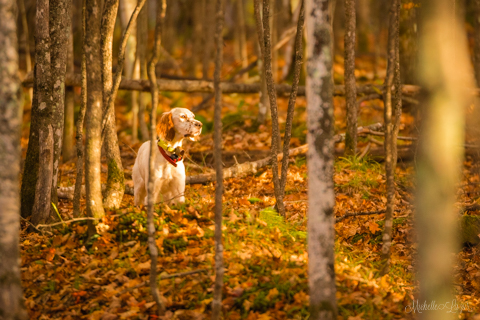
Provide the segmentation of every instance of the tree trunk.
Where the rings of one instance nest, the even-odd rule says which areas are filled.
[[[148,2],[146,2],[144,6],[140,12],[137,24],[137,47],[136,52],[140,67],[140,79],[148,79],[147,70],[147,56],[148,34]],[[138,114],[138,125],[140,130],[141,138],[144,141],[149,139],[148,128],[145,119],[146,108],[148,97],[147,93],[140,92],[138,98],[138,103],[139,107]]]
[[[384,117],[385,127],[385,162],[387,199],[383,237],[382,254],[381,252],[382,259],[381,274],[387,274],[389,270],[391,249],[393,220],[393,215],[395,208],[395,182],[394,177],[395,173],[396,143],[396,136],[398,133],[398,125],[394,119],[396,115],[393,110],[394,106],[398,107],[398,90],[396,92],[395,99],[392,99],[392,89],[395,77],[395,85],[399,84],[399,70],[397,67],[397,57],[399,32],[399,18],[400,0],[392,0],[389,17],[388,63],[387,66],[387,73],[385,83]],[[397,134],[394,133],[397,129]]]
[[[53,175],[54,144],[54,141],[52,124],[46,124],[44,127],[40,128],[39,134],[39,138],[41,142],[39,153],[39,167],[42,169],[37,180],[35,198],[31,223],[34,225],[41,224],[47,221],[50,215],[52,208],[51,203],[53,203],[53,199],[51,197],[51,191]]]
[[[272,141],[271,146],[272,158],[276,158],[279,150],[280,136],[278,118],[278,112],[276,92],[273,78],[272,65],[271,40],[271,36],[269,19],[270,15],[269,0],[263,0],[263,37],[264,41],[263,45],[264,59],[264,72],[267,85],[272,121]],[[278,170],[278,163],[274,161],[272,164],[272,170],[276,201],[276,207],[281,215],[285,217],[285,209],[281,189]]]
[[[191,51],[191,55],[189,63],[189,73],[192,77],[196,77],[197,73],[197,67],[202,58],[202,57],[199,53],[203,52],[204,14],[205,0],[192,0],[193,10],[193,17],[192,44],[193,46]]]
[[[416,223],[418,239],[418,261],[419,301],[434,302],[440,304],[452,302],[453,259],[456,257],[452,253],[458,252],[457,233],[458,210],[454,208],[463,159],[464,127],[466,106],[470,105],[471,101],[466,89],[474,86],[464,27],[461,19],[454,17],[451,0],[427,0],[422,2],[419,53],[419,69],[417,75],[420,84],[425,89],[424,112],[422,116],[422,126],[416,165],[417,178],[416,195]],[[457,318],[454,314],[437,309],[421,313],[421,319],[443,320]]]
[[[101,40],[101,10],[99,0],[86,0],[86,23],[85,42],[87,85],[86,133],[85,158],[86,201],[87,214],[91,217],[100,218],[104,217],[104,210],[102,201],[101,184],[101,143],[102,99],[102,63]],[[93,232],[92,226],[89,233]]]
[[[22,193],[21,197],[22,205],[22,216],[27,217],[36,213],[32,212],[36,197],[36,192],[47,193],[51,192],[50,186],[43,190],[36,189],[39,175],[39,152],[40,147],[39,132],[46,129],[50,123],[50,119],[52,115],[50,57],[49,18],[49,4],[48,0],[41,0],[36,2],[36,20],[35,53],[35,72],[34,99],[32,104],[31,117],[31,123],[28,148],[24,168],[24,172],[22,180]],[[44,213],[38,213],[43,217]]]
[[[150,277],[150,289],[157,307],[157,315],[162,316],[165,312],[165,307],[159,290],[157,286],[157,274],[158,252],[155,240],[155,229],[153,216],[154,206],[154,167],[157,144],[156,127],[156,119],[159,97],[158,99],[159,92],[156,82],[157,80],[155,71],[159,58],[161,50],[162,28],[165,17],[166,7],[166,0],[158,0],[156,14],[155,39],[153,52],[148,67],[148,76],[151,84],[152,104],[150,130],[151,139],[150,144],[148,190],[147,201],[148,205],[147,210],[147,220],[148,244],[151,262]]]
[[[345,144],[345,155],[356,155],[357,137],[356,133],[357,123],[357,117],[358,111],[356,97],[357,97],[356,90],[355,65],[356,23],[356,0],[345,0],[345,24],[346,26],[344,42],[345,51],[344,70],[346,101],[347,122],[347,126]]]
[[[123,166],[121,160],[115,121],[115,113],[114,108],[109,108],[110,100],[114,100],[113,91],[112,68],[113,33],[119,4],[119,0],[105,0],[101,31],[102,65],[103,105],[103,114],[108,113],[108,120],[105,125],[105,138],[103,144],[108,165],[107,186],[103,203],[106,208],[118,208],[123,198],[124,182]],[[122,2],[125,11],[129,8],[124,3],[129,1]]]
[[[52,116],[53,141],[54,145],[53,152],[52,190],[52,201],[56,206],[58,201],[56,192],[58,179],[58,168],[62,151],[62,144],[64,125],[65,91],[65,79],[67,60],[67,48],[71,25],[71,19],[70,15],[71,7],[71,0],[50,0],[50,38],[51,44],[50,48],[51,54],[51,63],[52,105],[53,118]]]
[[[82,51],[81,74],[81,81],[82,85],[81,90],[81,103],[76,124],[76,148],[77,152],[76,169],[76,177],[73,202],[73,213],[74,217],[78,217],[80,214],[80,201],[83,177],[84,157],[83,134],[84,119],[87,106],[87,81],[86,58],[86,7],[86,0],[82,0]]]
[[[306,0],[307,55],[307,119],[308,164],[308,237],[309,271],[310,319],[337,319],[336,291],[334,265],[334,209],[335,201],[333,177],[334,148],[333,133],[334,126],[333,111],[333,87],[332,74],[333,70],[331,17],[328,10],[328,0]]]
[[[25,1],[27,0],[18,0],[18,7],[21,21],[22,25],[23,33],[25,44],[25,54],[26,72],[29,73],[32,69],[31,53],[30,46],[30,40],[28,23],[26,10],[25,7]],[[31,101],[33,97],[33,90],[29,90],[29,97]]]
[[[22,208],[22,215],[27,216],[34,215],[32,219],[40,223],[50,215],[46,212],[33,211],[35,202],[39,199],[43,199],[48,198],[48,208],[37,206],[36,208],[50,211],[50,204],[51,180],[50,185],[40,189],[38,180],[46,177],[40,175],[47,174],[50,168],[43,168],[39,173],[40,160],[40,144],[43,143],[43,147],[47,149],[54,146],[45,145],[51,141],[40,141],[40,131],[46,131],[51,124],[52,110],[52,94],[50,62],[49,12],[49,2],[45,0],[37,1],[36,8],[35,63],[35,84],[34,91],[35,95],[32,107],[32,120],[30,130],[30,134],[24,171],[22,185],[22,206],[25,204],[25,213]],[[34,217],[38,215],[39,218]]]
[[[74,87],[67,87],[65,95],[65,108],[64,129],[63,142],[62,147],[62,151],[63,161],[65,162],[74,158],[75,154],[74,145],[75,126],[74,113]],[[68,73],[74,73],[74,43],[72,25],[69,29],[67,52],[67,64],[66,68]]]
[[[216,28],[215,33],[216,53],[214,79],[215,95],[214,128],[214,151],[216,176],[215,199],[215,274],[214,291],[212,305],[212,320],[218,320],[222,318],[222,294],[224,279],[223,250],[222,231],[222,224],[223,180],[222,143],[222,119],[221,115],[222,105],[222,94],[220,86],[221,71],[223,63],[223,48],[224,44],[223,37],[224,12],[223,5],[223,0],[216,0]]]
[[[18,64],[19,60],[17,46],[16,21],[16,9],[15,0],[0,0],[0,46],[3,52],[0,56],[0,124],[0,167],[4,169],[0,171],[0,235],[0,280],[0,314],[4,320],[23,319],[28,319],[28,315],[24,309],[20,270],[19,241],[20,217],[20,203],[18,179],[20,172],[21,150],[20,146],[21,120],[19,101],[17,97],[21,89],[18,74]]]

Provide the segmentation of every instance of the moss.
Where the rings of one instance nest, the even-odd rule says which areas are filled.
[[[111,159],[108,163],[108,183],[110,186],[114,184],[121,184],[122,188],[124,187],[124,180],[125,182],[124,172],[118,168],[118,166],[114,159]]]

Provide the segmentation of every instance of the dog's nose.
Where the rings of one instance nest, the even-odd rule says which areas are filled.
[[[204,125],[199,121],[195,121],[194,124],[195,126],[200,128]]]

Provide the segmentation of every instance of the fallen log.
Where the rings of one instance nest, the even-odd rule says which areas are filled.
[[[204,80],[180,80],[166,79],[157,79],[159,91],[184,92],[192,93],[196,92],[203,93],[213,93],[213,82]],[[247,94],[257,94],[260,90],[260,83],[246,84],[229,82],[227,81],[220,84],[223,93],[228,94],[232,93]],[[150,92],[150,81],[143,79],[127,79],[123,78],[120,83],[119,90],[125,90]],[[379,94],[383,92],[384,86],[368,84],[366,85],[357,86],[357,95]],[[81,87],[81,75],[70,73],[66,75],[65,83],[67,87]],[[415,96],[420,92],[420,87],[412,85],[402,85],[402,95]],[[289,95],[291,91],[291,86],[287,84],[276,84],[277,95]],[[334,96],[345,96],[345,89],[344,85],[334,85]],[[33,74],[29,73],[22,82],[23,87],[33,87]],[[299,96],[305,96],[305,86],[299,86],[298,91]]]

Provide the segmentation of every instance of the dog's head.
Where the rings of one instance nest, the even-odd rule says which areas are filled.
[[[176,136],[182,138],[189,138],[192,140],[201,134],[202,124],[200,121],[194,119],[195,115],[189,110],[184,108],[175,108],[168,112],[163,113],[158,123],[157,128],[157,134],[160,138],[168,141],[172,141]]]

